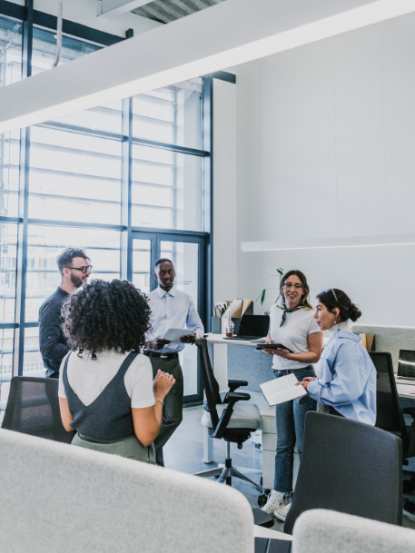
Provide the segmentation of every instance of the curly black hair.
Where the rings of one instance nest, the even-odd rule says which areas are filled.
[[[123,353],[131,351],[140,351],[145,344],[145,334],[151,327],[149,321],[150,309],[145,295],[132,284],[127,281],[121,281],[116,279],[111,282],[95,279],[81,288],[67,299],[63,306],[63,313],[65,320],[62,326],[64,333],[68,340],[69,347],[73,350],[79,348],[80,352],[87,351],[96,359],[96,354],[108,350],[113,350]]]

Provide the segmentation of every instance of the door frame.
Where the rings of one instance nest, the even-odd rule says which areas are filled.
[[[149,240],[151,245],[150,248],[150,291],[153,291],[157,286],[157,281],[154,277],[152,272],[156,261],[160,258],[162,241],[195,243],[198,244],[198,302],[197,309],[206,331],[209,327],[210,301],[210,237],[209,233],[197,232],[176,231],[160,229],[135,228],[132,232],[131,240]],[[189,395],[184,397],[184,404],[195,403],[201,404],[203,398],[203,384],[199,359],[198,356],[197,377],[197,393]],[[132,269],[134,273],[134,267]]]

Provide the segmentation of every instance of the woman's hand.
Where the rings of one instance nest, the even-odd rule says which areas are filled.
[[[286,359],[292,359],[293,354],[292,354],[287,350],[282,348],[272,349],[267,349],[267,348],[263,350],[263,351],[270,355],[277,355]]]
[[[308,386],[311,381],[315,381],[317,379],[314,377],[305,377],[302,382],[298,382],[296,383],[297,387],[299,385],[303,386],[304,390],[307,391],[307,388]]]
[[[172,387],[175,383],[175,378],[171,375],[167,373],[163,372],[159,369],[153,382],[153,388],[155,397],[159,399],[163,400],[169,392]]]

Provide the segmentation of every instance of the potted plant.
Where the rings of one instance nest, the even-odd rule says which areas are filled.
[[[263,305],[265,300],[267,290],[277,289],[277,288],[265,288],[256,299],[255,301],[256,301],[260,300],[260,304]],[[280,285],[278,288],[279,291],[280,289],[281,283],[281,279],[285,271],[281,268],[277,268],[276,270],[279,276],[279,279]],[[280,293],[277,298],[274,303],[276,303],[280,297]]]

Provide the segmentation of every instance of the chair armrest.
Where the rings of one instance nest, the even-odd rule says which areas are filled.
[[[236,390],[239,387],[248,385],[248,381],[242,380],[237,380],[231,379],[233,380],[228,380],[229,391],[232,392]]]
[[[228,425],[233,412],[234,405],[237,401],[242,400],[250,400],[250,395],[246,393],[230,392],[227,395],[228,399],[228,403],[226,409],[222,413],[221,417],[215,430],[210,437],[219,439],[223,437]]]
[[[228,403],[229,401],[229,394],[235,391],[238,387],[243,386],[247,386],[248,382],[244,380],[228,380],[228,383],[229,389],[225,396],[223,400],[223,403]]]
[[[236,400],[232,403],[234,403],[237,401],[241,400],[245,401],[250,399],[251,398],[250,394],[241,392],[228,392],[227,396],[229,399],[230,400],[232,399]]]

